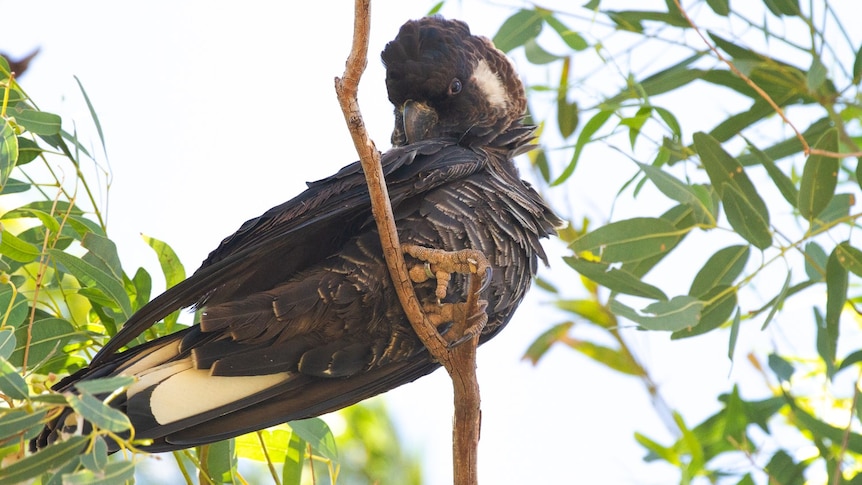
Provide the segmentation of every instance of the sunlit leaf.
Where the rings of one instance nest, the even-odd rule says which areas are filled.
[[[608,263],[588,261],[584,259],[573,257],[563,257],[567,264],[584,276],[616,292],[660,300],[666,300],[667,296],[658,288],[642,281],[635,276],[621,269],[611,268]]]
[[[717,14],[722,16],[726,16],[730,13],[729,0],[707,0],[708,6]]]
[[[530,345],[524,354],[523,359],[528,360],[535,366],[538,362],[551,347],[554,344],[558,342],[568,334],[568,332],[574,324],[573,322],[565,322],[553,326],[538,336]]]
[[[636,361],[627,353],[621,350],[615,349],[584,340],[572,340],[568,345],[575,350],[615,371],[625,374],[637,376],[644,376],[644,371]]]
[[[845,241],[836,246],[834,253],[841,264],[850,271],[858,276],[862,276],[862,251],[850,245],[850,241]]]
[[[524,45],[527,41],[536,37],[541,31],[543,23],[541,14],[536,10],[521,10],[516,13],[507,19],[499,29],[493,40],[494,45],[503,52],[508,52],[516,47]]]
[[[83,470],[70,474],[63,475],[63,485],[113,485],[126,483],[130,483],[134,478],[135,462],[131,461],[119,461],[107,464],[101,471],[97,472],[89,470]]]
[[[737,342],[741,320],[740,310],[737,308],[732,321],[728,347],[728,358],[732,363],[734,359],[735,347]]]
[[[49,253],[56,262],[62,265],[84,285],[93,287],[98,289],[110,298],[123,313],[126,318],[132,314],[130,299],[123,286],[122,282],[114,276],[79,258],[61,251],[49,249]]]
[[[527,40],[524,44],[525,52],[524,50],[525,56],[530,63],[537,65],[543,65],[560,60],[563,57],[550,53],[540,46],[535,38]]]
[[[46,409],[31,411],[24,408],[17,408],[15,409],[6,409],[0,410],[0,442],[5,442],[9,438],[17,435],[22,436],[29,430],[34,427],[45,419],[47,413]]]
[[[721,249],[710,257],[695,277],[689,291],[690,296],[701,297],[715,287],[721,285],[731,285],[744,269],[750,254],[750,247],[742,245],[738,245]]]
[[[720,285],[713,288],[705,294],[698,298],[706,304],[700,312],[699,322],[696,326],[688,327],[675,331],[671,336],[672,340],[698,336],[718,328],[726,322],[737,307],[738,302],[736,289],[729,286]]]
[[[0,127],[0,189],[4,189],[11,173],[17,163],[19,155],[18,138],[14,128],[9,120],[2,119],[2,127]]]
[[[61,119],[58,115],[26,108],[19,105],[20,106],[10,109],[10,114],[15,117],[15,121],[30,132],[39,135],[55,135],[60,133],[61,125]]]
[[[315,453],[329,459],[337,461],[338,455],[335,440],[327,424],[322,420],[318,418],[303,419],[305,420],[291,421],[289,424],[294,433],[310,444]]]
[[[7,466],[0,468],[0,485],[12,485],[21,483],[28,479],[33,478],[41,474],[58,467],[77,457],[86,444],[88,438],[81,436],[72,436],[63,441],[57,443]]]
[[[29,392],[28,387],[24,379],[19,373],[17,369],[6,359],[0,358],[0,392],[14,399],[24,400],[28,398]]]
[[[21,325],[15,332],[17,343],[15,351],[10,358],[10,362],[17,366],[23,366],[25,350],[29,344],[29,349],[27,353],[27,367],[31,368],[52,354],[62,353],[63,347],[75,333],[74,327],[66,320],[55,318],[45,318],[40,320],[36,320],[29,329],[31,337],[28,341],[28,325]]]
[[[574,154],[568,165],[564,170],[550,185],[555,186],[564,182],[571,176],[575,169],[581,153],[584,147],[591,141],[593,136],[608,120],[613,113],[613,110],[601,110],[587,121],[581,131],[576,142]]]
[[[862,452],[862,435],[853,431],[848,430],[843,427],[837,427],[822,421],[813,416],[795,404],[791,403],[792,414],[793,418],[798,420],[802,430],[806,429],[812,433],[816,437],[829,440],[833,443],[846,443],[846,449],[857,454]]]
[[[789,270],[782,287],[778,294],[768,305],[770,310],[762,325],[761,330],[765,330],[771,322],[777,312],[782,306],[785,300],[790,293],[790,284],[792,277],[792,272]]]
[[[814,312],[816,327],[816,346],[818,354],[826,365],[827,369],[827,375],[831,376],[834,374],[836,358],[837,342],[839,335],[837,325],[833,326],[828,326],[824,318],[818,307],[814,307]]]
[[[768,232],[769,224],[769,215],[766,205],[749,179],[740,163],[723,149],[716,139],[709,135],[700,132],[694,134],[695,146],[713,186],[725,204],[725,209],[729,212],[726,199],[731,199],[734,211],[734,221],[728,213],[729,222],[739,232],[741,227],[747,230],[743,237],[762,249],[771,245],[771,236]],[[731,197],[726,197],[726,192],[736,191]]]
[[[799,197],[798,190],[789,177],[780,169],[776,165],[773,160],[762,151],[749,142],[748,147],[751,154],[761,163],[776,186],[786,201],[793,207],[797,207]]]
[[[826,288],[827,292],[826,307],[826,315],[825,317],[827,328],[833,327],[837,329],[841,313],[847,299],[848,283],[848,269],[839,261],[839,249],[837,246],[830,255],[827,262],[826,269]]]
[[[811,221],[823,211],[833,197],[837,183],[839,160],[833,157],[812,154],[805,163],[799,193],[798,207],[802,216]],[[837,130],[832,129],[822,136],[813,148],[831,152],[837,152],[838,146]]]
[[[291,433],[287,451],[284,459],[282,473],[282,478],[284,485],[301,485],[302,472],[305,460],[306,441],[302,439],[297,433]]]
[[[2,256],[21,263],[29,263],[38,259],[41,254],[41,250],[37,247],[23,240],[7,231],[3,230],[2,225],[0,225],[0,254]]]
[[[576,32],[571,30],[552,14],[548,13],[543,16],[544,21],[551,27],[553,28],[568,47],[575,51],[581,51],[586,49],[589,45],[585,39],[581,35]]]
[[[676,227],[665,219],[642,217],[613,222],[601,227],[589,233],[574,241],[570,246],[576,253],[588,251],[594,254],[600,254],[603,262],[623,262],[640,260],[669,251],[679,240],[682,234]]]
[[[80,391],[96,395],[107,393],[111,393],[121,388],[131,385],[136,379],[131,376],[115,376],[95,379],[91,379],[74,383],[75,387]]]
[[[611,300],[609,307],[616,314],[632,321],[649,330],[677,331],[689,327],[695,327],[699,322],[701,312],[704,306],[704,302],[689,296],[676,296],[670,300],[652,303],[639,312],[621,303],[615,299]]]
[[[735,185],[727,184],[722,199],[728,221],[738,234],[759,249],[767,249],[772,243],[772,235],[770,231],[768,218],[763,218],[754,204],[739,191]]]
[[[116,433],[128,430],[131,426],[129,419],[125,414],[118,410],[110,407],[95,397],[87,393],[83,393],[76,395],[69,395],[67,398],[70,406],[79,414],[94,425],[99,427]]]

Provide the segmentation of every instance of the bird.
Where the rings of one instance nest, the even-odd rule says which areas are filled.
[[[171,451],[223,440],[278,424],[331,412],[413,381],[440,367],[412,330],[394,290],[383,256],[361,167],[356,162],[321,180],[309,183],[305,191],[244,224],[211,252],[198,270],[139,309],[95,355],[88,366],[61,380],[53,390],[74,393],[76,384],[101,377],[132,376],[136,380],[109,403],[129,417],[138,449],[150,452]],[[400,241],[412,247],[446,251],[473,250],[485,255],[489,268],[480,296],[487,320],[478,332],[481,345],[505,328],[527,292],[540,261],[549,264],[540,240],[552,235],[561,222],[537,191],[521,178],[512,159],[534,147],[535,127],[525,123],[526,99],[524,87],[511,61],[485,37],[473,35],[465,22],[435,16],[407,21],[382,52],[388,96],[396,113],[391,148],[380,156]],[[438,292],[438,279],[414,280],[418,299],[430,311],[462,303],[467,297],[469,275],[455,273]],[[30,442],[30,450],[40,450],[70,434],[86,432],[88,424],[67,407]],[[148,342],[125,348],[152,325],[183,307],[200,311],[199,323]],[[459,335],[448,335],[454,317],[438,311],[436,329],[454,345]],[[427,271],[429,265],[407,253],[408,264]],[[109,439],[109,451],[117,451],[122,445]]]

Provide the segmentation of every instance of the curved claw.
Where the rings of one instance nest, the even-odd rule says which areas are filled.
[[[490,285],[493,274],[493,269],[491,266],[487,266],[485,270],[485,274],[483,280],[481,288],[479,290],[480,293],[486,290]]]

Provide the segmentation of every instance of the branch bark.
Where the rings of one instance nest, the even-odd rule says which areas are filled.
[[[353,42],[343,77],[335,79],[335,88],[339,102],[365,174],[371,199],[372,212],[379,232],[385,260],[401,304],[414,330],[433,357],[445,367],[452,380],[454,396],[453,447],[453,475],[455,485],[477,485],[477,461],[481,411],[475,358],[479,339],[479,332],[468,341],[451,348],[423,312],[410,279],[399,241],[378,151],[367,133],[357,100],[358,84],[367,63],[368,38],[370,27],[370,0],[356,0]],[[478,307],[478,293],[481,283],[479,278],[471,277],[466,316],[473,315]],[[459,335],[470,326],[467,318],[456,323],[450,332]]]

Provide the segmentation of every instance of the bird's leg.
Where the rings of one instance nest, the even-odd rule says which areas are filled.
[[[483,253],[477,250],[469,249],[454,251],[448,251],[409,244],[402,244],[402,252],[424,263],[409,268],[410,279],[415,283],[421,283],[433,279],[437,280],[435,294],[438,304],[425,304],[424,310],[430,321],[436,326],[453,322],[463,321],[468,324],[463,333],[448,343],[451,348],[479,335],[487,322],[486,306],[488,301],[478,299],[479,293],[485,289],[490,282],[492,269]],[[470,275],[471,282],[468,286],[474,294],[468,295],[468,302],[439,304],[439,302],[446,297],[449,282],[453,273]],[[480,278],[481,284],[473,286],[472,281],[476,277]],[[471,306],[476,309],[472,314],[468,315]]]

